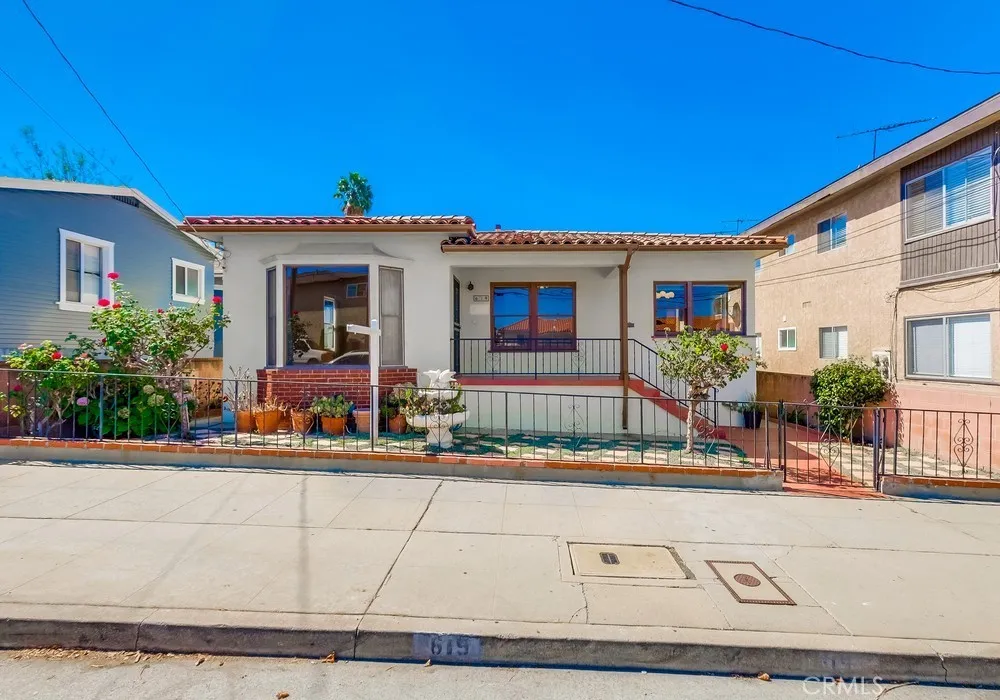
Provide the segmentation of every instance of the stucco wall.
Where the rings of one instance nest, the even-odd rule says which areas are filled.
[[[440,249],[443,233],[395,234],[295,234],[226,234],[224,244],[229,253],[226,274],[226,308],[233,321],[225,331],[226,365],[254,370],[265,366],[265,270],[272,266],[303,264],[369,265],[371,275],[379,264],[404,270],[404,294],[405,364],[421,371],[451,367],[453,278],[461,282],[462,337],[489,337],[489,315],[473,316],[470,308],[475,294],[489,294],[490,281],[577,281],[578,336],[583,337],[618,337],[618,283],[616,266],[624,261],[624,253],[542,252],[464,252],[444,254]],[[634,324],[629,336],[651,346],[653,342],[653,281],[744,281],[747,285],[747,324],[750,334],[754,330],[753,251],[715,251],[711,252],[639,252],[633,257],[630,274],[629,320]],[[721,398],[740,398],[754,389],[756,379],[752,371],[719,394]],[[369,285],[369,302],[374,316],[379,306],[378,284]],[[278,329],[284,326],[283,296],[278,288]],[[475,284],[473,292],[466,289],[470,280]],[[277,350],[282,354],[280,335]]]
[[[898,173],[891,173],[855,194],[840,198],[767,232],[782,236],[795,235],[794,251],[781,256],[775,253],[763,259],[756,286],[757,326],[762,338],[762,352],[769,371],[788,374],[808,374],[829,361],[819,358],[819,327],[848,326],[848,353],[870,359],[873,351],[890,349],[893,329],[893,296],[900,278],[901,210]],[[822,253],[817,252],[817,227],[820,221],[842,214],[847,214],[847,245]],[[797,349],[793,351],[778,351],[778,329],[796,327]]]
[[[1000,289],[1000,276],[994,274],[913,288],[904,288],[899,291],[898,306],[898,317],[895,342],[896,354],[897,391],[900,405],[917,408],[932,408],[942,410],[991,411],[1000,412],[1000,387],[996,384],[1000,379]],[[963,313],[988,313],[991,319],[992,347],[991,365],[992,381],[975,381],[918,379],[907,377],[906,346],[906,320],[910,318]]]

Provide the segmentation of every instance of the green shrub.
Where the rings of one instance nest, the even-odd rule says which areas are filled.
[[[810,389],[816,402],[820,407],[818,414],[820,425],[825,429],[829,429],[841,436],[849,435],[862,414],[862,407],[874,405],[882,401],[891,388],[877,367],[857,357],[852,357],[833,362],[814,372],[810,382]]]

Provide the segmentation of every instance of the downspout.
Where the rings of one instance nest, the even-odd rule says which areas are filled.
[[[623,431],[628,429],[628,411],[629,381],[630,373],[628,357],[628,274],[632,256],[635,251],[635,248],[629,248],[626,253],[624,263],[618,266],[619,276],[619,303],[620,377],[622,384],[622,421]]]

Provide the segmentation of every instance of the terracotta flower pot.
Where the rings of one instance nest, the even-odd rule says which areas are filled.
[[[354,414],[356,425],[356,429],[357,433],[371,433],[371,410],[361,410],[355,409]]]
[[[282,411],[278,409],[262,410],[254,414],[256,428],[258,433],[263,434],[268,434],[277,432],[282,418]]]
[[[253,432],[255,426],[254,415],[252,411],[248,410],[235,411],[235,419],[237,432],[245,433],[249,433]]]
[[[321,416],[321,422],[322,432],[333,435],[344,435],[346,428],[346,417],[339,417]]]
[[[406,417],[402,414],[397,414],[388,419],[388,429],[390,433],[398,434],[402,434],[406,432]]]
[[[303,410],[297,410],[293,409],[290,413],[291,423],[292,430],[303,435],[307,434],[312,428],[314,420],[314,415],[311,411]]]

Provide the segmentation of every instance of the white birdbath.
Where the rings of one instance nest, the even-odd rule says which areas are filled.
[[[423,415],[415,415],[407,419],[411,427],[427,429],[427,444],[432,447],[447,448],[453,446],[454,442],[451,430],[454,426],[466,422],[468,418],[468,411],[464,411],[457,413],[442,413]],[[429,384],[427,388],[418,390],[419,395],[446,401],[453,399],[458,395],[458,390],[452,387],[452,381],[455,374],[452,370],[431,370],[423,373],[429,378]]]

